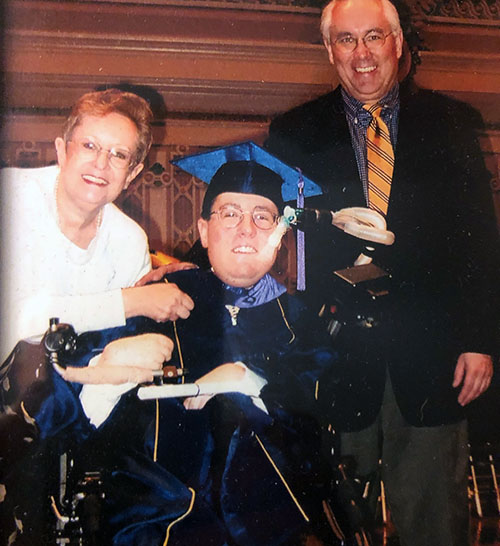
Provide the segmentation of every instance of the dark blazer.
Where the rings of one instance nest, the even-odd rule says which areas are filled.
[[[458,390],[451,387],[457,357],[463,352],[493,353],[499,336],[498,325],[499,298],[495,288],[495,277],[500,270],[498,256],[498,236],[488,184],[491,175],[486,170],[476,135],[481,126],[481,117],[469,106],[434,92],[417,89],[410,83],[400,87],[401,104],[392,188],[387,219],[388,227],[397,236],[394,246],[376,248],[374,261],[392,275],[389,296],[363,302],[340,298],[353,316],[367,312],[376,318],[377,327],[360,329],[347,319],[335,342],[343,353],[341,375],[333,380],[324,396],[328,401],[327,409],[339,430],[358,430],[372,423],[381,405],[387,364],[398,404],[405,418],[414,425],[429,426],[452,422],[462,418],[461,409],[456,401]],[[289,163],[299,167],[323,188],[324,195],[309,200],[306,206],[334,210],[350,206],[366,206],[340,92],[339,89],[277,117],[271,124],[266,147]],[[343,289],[334,279],[333,270],[350,266],[362,248],[360,242],[334,229],[319,229],[306,234],[307,298],[312,305],[337,302]]]

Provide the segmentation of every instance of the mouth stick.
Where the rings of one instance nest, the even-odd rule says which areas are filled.
[[[263,248],[260,253],[262,259],[266,259],[271,258],[276,249],[280,244],[282,239],[286,232],[289,228],[289,221],[283,215],[279,221],[277,226],[269,237],[267,243]]]

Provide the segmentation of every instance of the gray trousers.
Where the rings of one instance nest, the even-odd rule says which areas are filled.
[[[465,420],[455,424],[432,427],[412,427],[405,421],[397,405],[390,382],[387,379],[382,408],[374,424],[358,432],[341,433],[341,453],[354,459],[356,466],[355,474],[362,480],[371,479],[376,472],[381,458],[381,474],[392,519],[402,546],[469,546],[469,520],[467,490],[468,476],[468,444],[467,425]]]

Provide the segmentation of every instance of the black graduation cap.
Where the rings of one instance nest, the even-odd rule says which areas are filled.
[[[208,184],[209,184],[202,213],[205,213],[206,204],[210,205],[218,194],[226,192],[253,193],[267,197],[280,206],[283,201],[291,201],[297,198],[299,181],[303,181],[303,193],[305,197],[323,194],[321,188],[311,180],[301,174],[299,170],[288,165],[252,141],[247,141],[175,159],[170,162]]]

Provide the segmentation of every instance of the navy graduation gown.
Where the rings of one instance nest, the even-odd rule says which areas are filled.
[[[188,381],[192,382],[222,363],[241,361],[267,381],[260,394],[268,413],[256,407],[250,397],[238,393],[215,396],[203,410],[185,410],[181,400],[139,401],[134,392],[124,397],[98,433],[108,446],[126,444],[109,468],[114,468],[108,479],[117,495],[107,494],[109,530],[114,544],[150,544],[163,541],[169,532],[169,544],[235,544],[260,546],[283,543],[300,533],[320,509],[326,478],[320,455],[320,434],[315,400],[316,384],[323,372],[330,369],[335,359],[320,328],[316,328],[298,300],[285,294],[253,307],[240,307],[234,319],[226,307],[245,297],[245,291],[232,289],[219,281],[213,274],[196,270],[176,273],[168,278],[194,299],[195,307],[188,320],[177,320],[174,333],[172,323],[162,325],[161,330],[177,340],[172,362],[189,370]],[[173,510],[166,510],[172,491],[177,491],[177,504],[173,501]],[[141,502],[137,498],[136,491],[141,491]]]
[[[197,269],[173,274],[168,278],[194,299],[195,307],[189,318],[172,323],[159,324],[143,317],[127,321],[127,326],[82,335],[79,339],[79,352],[72,364],[85,365],[90,355],[102,349],[112,339],[147,332],[164,333],[177,341],[172,363],[189,369],[188,381],[193,382],[222,363],[240,361],[267,381],[260,394],[268,413],[256,407],[250,397],[238,393],[215,396],[203,410],[186,410],[179,399],[140,401],[135,390],[124,396],[103,425],[95,431],[82,413],[77,396],[78,388],[63,382],[53,373],[57,396],[57,405],[48,397],[35,417],[42,437],[47,438],[65,431],[65,437],[86,441],[80,449],[86,465],[104,470],[107,491],[102,543],[147,545],[156,544],[204,544],[278,545],[299,534],[320,508],[326,477],[320,454],[320,436],[315,396],[317,382],[325,371],[330,371],[335,359],[321,328],[317,327],[298,300],[285,293],[254,307],[250,296],[233,319],[225,306],[246,299],[245,291],[228,288],[212,274]]]

